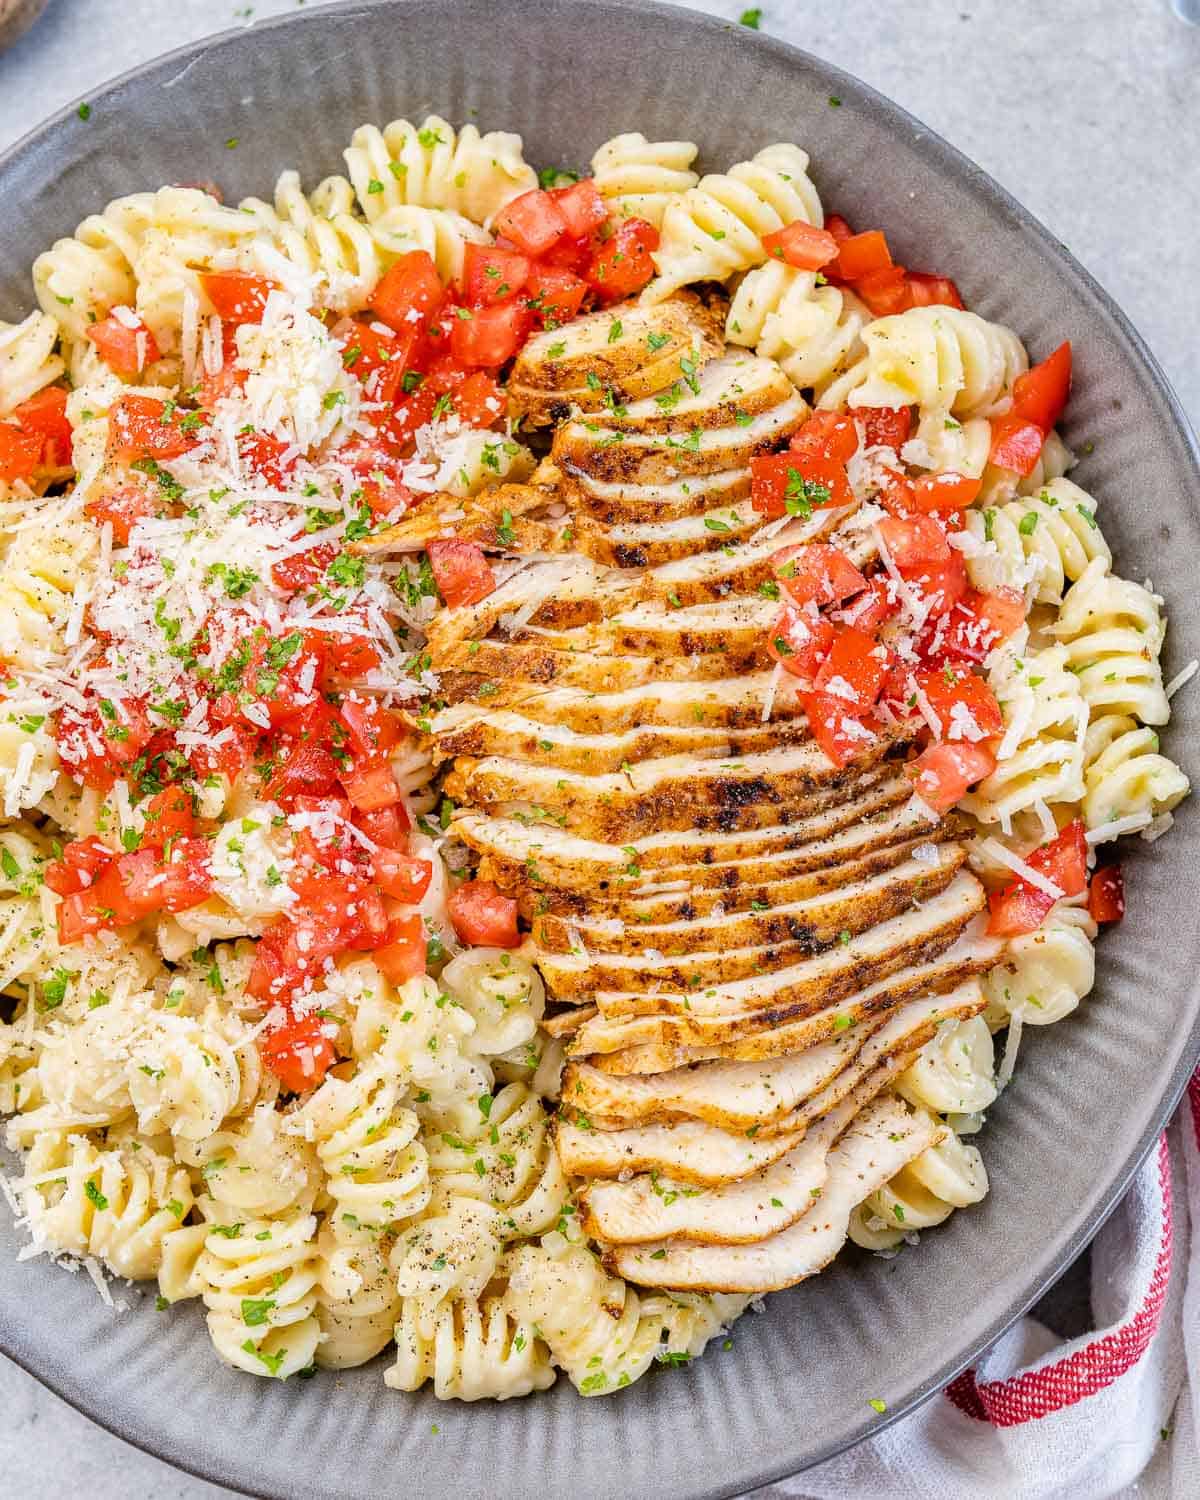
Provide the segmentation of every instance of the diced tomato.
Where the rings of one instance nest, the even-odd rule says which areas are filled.
[[[472,367],[497,368],[513,356],[528,334],[532,314],[519,302],[508,302],[477,310],[461,309],[450,334],[451,353],[460,364]]]
[[[858,451],[859,443],[858,433],[851,415],[827,411],[818,411],[813,413],[792,436],[789,443],[789,451],[798,457],[808,460],[825,460],[845,463]]]
[[[579,276],[567,269],[549,265],[534,265],[525,285],[525,303],[545,327],[553,327],[570,320],[577,314],[588,289],[587,283]]]
[[[324,632],[325,642],[325,680],[336,678],[351,680],[362,678],[380,665],[382,658],[376,645],[364,634],[349,631],[341,632]]]
[[[195,820],[191,796],[180,786],[170,786],[153,796],[146,806],[142,836],[142,846],[161,849],[169,841],[189,837],[194,831]]]
[[[298,1015],[290,1014],[282,1026],[259,1036],[259,1048],[264,1064],[279,1080],[284,1089],[294,1093],[304,1093],[320,1084],[337,1057],[333,1041],[324,1033],[333,1027],[314,1010]]]
[[[836,260],[830,264],[830,269],[839,279],[855,283],[865,276],[890,268],[893,264],[886,237],[882,231],[870,230],[857,234],[853,234],[840,240]],[[832,229],[828,229],[832,237],[838,242],[838,236]]]
[[[582,277],[586,274],[595,253],[595,242],[593,236],[575,237],[564,235],[540,260],[537,265],[543,268],[551,268],[565,270]]]
[[[427,942],[420,916],[414,913],[411,917],[393,920],[389,927],[387,944],[372,951],[372,960],[391,984],[398,986],[413,978],[423,975],[426,969]]]
[[[1010,636],[1025,620],[1024,597],[1018,590],[1003,587],[991,593],[968,592],[955,607],[941,637],[941,652],[950,657],[981,663],[996,644]]]
[[[234,395],[243,387],[248,376],[248,372],[237,367],[236,329],[231,325],[225,323],[222,327],[222,361],[219,369],[211,373],[203,363],[198,373],[197,405],[203,410],[211,413],[220,400]]]
[[[1122,867],[1118,864],[1112,864],[1097,869],[1090,882],[1088,898],[1088,910],[1093,920],[1101,924],[1119,922],[1125,914],[1125,899]]]
[[[978,496],[982,483],[982,478],[974,478],[952,471],[926,474],[912,480],[911,484],[913,509],[918,512],[947,514],[966,509]]]
[[[396,850],[380,848],[371,857],[376,880],[386,894],[406,904],[417,904],[428,890],[432,878],[433,868],[430,862]]]
[[[222,693],[213,701],[213,715],[220,723],[233,724],[243,720],[248,695],[265,709],[274,729],[325,707],[320,700],[320,685],[326,673],[326,643],[322,631],[293,631],[272,640],[260,629],[254,629],[251,638],[232,652],[225,665],[235,664],[241,671],[240,687],[237,693]],[[306,726],[310,732],[323,726],[314,722]]]
[[[411,829],[411,823],[403,801],[388,807],[366,811],[353,811],[353,822],[372,842],[384,848],[400,850],[406,850],[408,835]]]
[[[830,213],[825,216],[825,230],[831,234],[839,246],[852,236],[854,232],[844,217],[836,213]]]
[[[844,464],[832,460],[809,458],[786,452],[756,457],[751,460],[751,500],[755,509],[769,519],[789,514],[807,518],[815,509],[828,505],[851,504],[854,498]]]
[[[194,773],[201,778],[219,773],[233,780],[253,759],[259,740],[258,732],[248,724],[235,724],[227,726],[232,730],[231,735],[216,746],[205,744],[192,747],[188,752],[188,762]]]
[[[89,835],[82,839],[71,841],[64,846],[61,859],[49,863],[44,867],[43,876],[45,885],[57,894],[65,896],[89,889],[114,858],[114,853],[96,837]]]
[[[838,241],[827,231],[799,219],[762,236],[762,246],[768,257],[779,259],[798,269],[816,271],[833,261],[839,254]]]
[[[783,589],[801,606],[812,602],[819,606],[831,603],[838,603],[864,590],[868,581],[839,548],[827,543],[815,542],[781,549],[772,556],[771,563]]]
[[[791,675],[809,683],[815,678],[833,642],[834,628],[830,622],[821,618],[813,620],[806,612],[786,604],[774,623],[767,642],[768,654]]]
[[[1075,819],[1053,838],[1029,855],[1026,863],[1056,885],[1065,897],[1080,894],[1087,887],[1087,845],[1083,819]],[[989,894],[989,934],[997,936],[1015,936],[1034,931],[1041,923],[1057,899],[1020,876],[1009,885]]]
[[[637,218],[629,218],[616,225],[611,235],[594,254],[584,274],[586,280],[601,302],[610,303],[629,297],[643,288],[653,277],[656,269],[650,254],[659,246],[659,234],[652,224]]]
[[[577,182],[555,189],[551,189],[549,193],[564,221],[567,235],[575,240],[591,235],[608,217],[608,208],[592,179],[584,178]]]
[[[943,562],[925,564],[903,571],[906,581],[921,594],[928,614],[932,616],[942,616],[949,613],[965,596],[968,590],[967,575],[963,556],[952,549],[949,555]]]
[[[110,410],[107,455],[123,462],[147,457],[162,461],[178,457],[196,446],[201,437],[194,432],[197,424],[186,414],[156,398],[125,392]]]
[[[340,766],[326,746],[316,739],[305,740],[288,737],[274,758],[266,778],[264,790],[268,797],[286,804],[298,796],[321,796],[329,794],[338,786]]]
[[[162,907],[172,913],[188,910],[204,902],[212,892],[211,848],[207,839],[194,837],[178,837],[166,852],[161,870],[162,878],[158,891]]]
[[[495,577],[484,553],[478,544],[453,540],[435,540],[428,544],[427,551],[434,580],[446,605],[452,608],[478,603],[495,589]]]
[[[349,695],[343,699],[339,709],[339,716],[346,728],[356,756],[368,759],[383,758],[403,740],[405,733],[403,723],[393,711],[381,707],[376,700]]]
[[[920,515],[907,518],[887,516],[877,524],[888,553],[898,569],[903,573],[922,567],[947,561],[952,554],[944,533],[934,520],[927,516]]]
[[[64,945],[79,942],[85,937],[105,929],[108,924],[106,917],[100,910],[93,890],[87,890],[66,894],[58,904],[56,917],[59,940]]]
[[[873,315],[878,317],[896,314],[907,310],[913,305],[911,291],[905,270],[898,266],[890,266],[869,272],[854,282],[854,289]]]
[[[251,432],[242,431],[236,439],[239,455],[253,473],[259,475],[274,487],[281,488],[286,485],[287,477],[295,466],[297,456],[294,452],[286,462],[284,456],[292,446],[272,435],[255,431]]]
[[[118,474],[114,474],[92,491],[84,506],[84,513],[98,526],[103,526],[106,522],[112,525],[114,541],[120,546],[128,545],[132,530],[139,520],[159,513],[162,508],[161,500],[144,485],[131,480],[122,482]]]
[[[940,669],[922,669],[915,674],[916,683],[926,697],[941,725],[940,739],[951,741],[967,740],[973,743],[1002,734],[1004,722],[996,697],[983,677],[967,669],[956,669],[948,664]],[[963,713],[971,721],[964,724]],[[970,732],[972,725],[978,733]]]
[[[871,634],[898,612],[898,605],[893,596],[893,589],[886,574],[877,574],[868,579],[865,590],[840,609],[831,612],[834,619]]]
[[[445,291],[432,258],[425,250],[414,250],[404,254],[390,267],[374,290],[369,301],[369,307],[380,320],[402,335],[434,318],[445,300]]]
[[[1017,378],[1013,386],[1012,415],[1034,424],[1044,432],[1053,427],[1061,415],[1069,395],[1072,373],[1072,346],[1069,340],[1063,343],[1045,360]]]
[[[413,436],[419,428],[429,424],[432,419],[439,395],[427,382],[423,382],[398,401],[391,413],[377,423],[378,440],[395,456],[411,452]]]
[[[106,700],[91,700],[83,709],[66,706],[59,711],[54,730],[60,756],[70,772],[94,789],[107,790],[124,767],[134,763],[156,734],[143,707],[137,700],[125,700],[119,704]],[[93,748],[97,742],[103,747],[99,750]]]
[[[892,517],[905,518],[912,516],[917,511],[913,483],[907,475],[884,464],[879,464],[878,479],[879,486],[876,497]]]
[[[992,438],[989,458],[993,465],[1027,476],[1034,470],[1040,456],[1045,436],[1043,428],[1013,413],[991,419]]]
[[[402,481],[402,467],[395,454],[382,441],[374,442],[360,438],[338,449],[339,462],[347,464],[360,479],[363,498],[375,519],[380,519],[410,505],[413,499],[412,493]]]
[[[853,416],[864,426],[864,447],[885,446],[897,451],[908,440],[911,428],[911,410],[907,407],[859,407],[854,409]]]
[[[849,708],[846,702],[827,693],[811,692],[803,696],[802,701],[811,733],[824,753],[835,766],[843,767],[860,754],[876,737]]]
[[[568,219],[559,203],[547,190],[535,189],[521,195],[510,202],[494,216],[494,227],[497,233],[509,240],[528,256],[537,258],[545,254],[568,230]]]
[[[330,334],[343,350],[343,366],[361,381],[368,400],[390,406],[399,398],[410,356],[423,336],[420,323],[406,325],[404,337],[385,335],[365,319],[342,318],[333,327]]]
[[[517,921],[518,908],[516,900],[503,896],[492,882],[472,880],[461,885],[451,893],[448,899],[448,910],[452,924],[461,941],[469,945],[514,948],[520,943]]]
[[[878,698],[888,671],[888,651],[866,632],[847,626],[840,626],[835,631],[833,642],[814,682],[814,691],[838,698],[844,708],[861,713],[871,708]]]
[[[139,316],[132,327],[114,315],[90,325],[85,331],[86,337],[93,343],[105,364],[120,377],[132,379],[162,356],[153,335]]]
[[[43,440],[37,433],[28,433],[9,422],[0,422],[0,482],[10,483],[19,480],[28,480],[34,473],[42,460]]]
[[[362,811],[372,811],[393,805],[402,800],[402,793],[389,766],[385,763],[368,763],[360,765],[356,763],[340,772],[340,778],[347,796],[354,807]]]
[[[947,305],[959,309],[964,309],[964,303],[955,282],[948,277],[915,271],[909,271],[906,275],[911,306]]]
[[[110,927],[127,926],[162,908],[162,877],[157,851],[147,848],[119,856],[101,874],[91,889],[97,908],[102,914],[111,913],[106,920]]]
[[[300,553],[295,553],[272,565],[271,578],[277,587],[287,592],[313,589],[323,579],[328,566],[338,554],[339,549],[335,543],[322,543]]]
[[[492,375],[483,370],[475,370],[466,376],[454,395],[454,410],[464,423],[482,430],[493,426],[505,415],[506,399],[502,389]]]
[[[261,323],[270,292],[279,289],[277,283],[265,277],[241,271],[212,271],[200,273],[201,285],[213,309],[222,322],[233,325]]]
[[[941,813],[954,806],[965,794],[969,787],[991,774],[996,765],[996,758],[991,748],[983,744],[964,742],[940,742],[930,746],[905,769],[913,777],[916,794],[933,810]]]
[[[512,299],[525,286],[532,264],[528,255],[492,245],[480,245],[468,243],[465,250],[463,273],[463,288],[467,306],[474,308],[481,308]]]
[[[326,960],[349,947],[343,916],[318,910],[303,910],[294,920],[288,916],[281,916],[267,928],[257,945],[253,964],[245,988],[254,998],[269,1002],[283,999],[315,978],[321,971]]]
[[[63,386],[54,385],[45,388],[32,397],[16,406],[12,415],[24,433],[40,435],[43,441],[42,463],[49,467],[69,466],[72,450],[72,428],[66,414],[67,392]]]

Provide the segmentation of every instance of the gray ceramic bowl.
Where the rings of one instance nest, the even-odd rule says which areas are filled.
[[[450,1406],[386,1391],[379,1366],[280,1386],[231,1373],[216,1363],[196,1308],[157,1315],[151,1295],[119,1317],[106,1312],[85,1278],[12,1259],[18,1236],[0,1226],[0,1338],[7,1353],[83,1411],[123,1436],[203,1476],[267,1497],[357,1500],[418,1486],[428,1499],[570,1493],[578,1500],[730,1496],[829,1456],[882,1425],[867,1400],[885,1399],[889,1421],[938,1390],[1035,1299],[1094,1233],[1159,1132],[1200,1052],[1200,943],[1194,898],[1199,808],[1185,804],[1170,838],[1129,852],[1130,915],[1103,940],[1097,989],[1072,1020],[1027,1037],[1016,1082],[993,1112],[983,1143],[994,1189],[988,1199],[891,1262],[849,1253],[828,1274],[779,1296],[687,1371],[658,1371],[621,1396],[581,1401],[564,1379],[547,1395],[502,1405]],[[341,167],[339,152],[357,124],[435,111],[454,121],[522,131],[534,163],[583,165],[596,144],[621,129],[701,142],[704,162],[720,167],[780,138],[806,145],[823,198],[854,222],[884,224],[901,260],[953,273],[972,307],[1017,329],[1039,355],[1068,335],[1076,347],[1077,381],[1067,438],[1096,445],[1075,476],[1093,492],[1123,571],[1153,580],[1173,606],[1167,674],[1200,652],[1200,616],[1189,610],[1200,540],[1198,459],[1183,417],[1151,357],[1106,295],[1038,224],[978,169],[892,104],[830,65],[738,27],[662,6],[606,0],[399,0],[302,13],[190,47],[93,94],[87,124],[68,108],[0,161],[0,316],[15,317],[30,304],[29,263],[41,248],[118,193],[174,181],[216,178],[230,199],[269,192],[278,169],[298,165],[307,183]],[[1200,693],[1182,693],[1168,740],[1195,776]]]

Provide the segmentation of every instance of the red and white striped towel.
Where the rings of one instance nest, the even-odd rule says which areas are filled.
[[[1175,1119],[1150,1154],[1120,1205],[1099,1232],[1092,1250],[1092,1308],[1097,1331],[1064,1343],[1034,1318],[1025,1317],[941,1395],[868,1442],[814,1469],[759,1492],[755,1500],[1109,1500],[1200,1500],[1200,1083],[1198,1070]]]

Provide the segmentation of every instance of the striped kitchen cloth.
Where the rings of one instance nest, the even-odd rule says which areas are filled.
[[[942,1393],[908,1417],[833,1460],[757,1492],[753,1500],[1110,1500],[1200,1500],[1200,1228],[1200,1145],[1200,1070],[1192,1079],[1179,1111],[1092,1245],[1091,1294],[1095,1332],[1063,1343],[1035,1318],[1025,1317]]]

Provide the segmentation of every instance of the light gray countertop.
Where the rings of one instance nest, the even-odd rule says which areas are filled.
[[[1181,24],[1163,0],[925,0],[919,5],[843,0],[821,6],[793,0],[766,0],[761,27],[841,65],[893,98],[973,158],[1050,227],[1114,296],[1149,342],[1194,421],[1200,419],[1200,260],[1196,245],[1200,214],[1200,114],[1195,88],[1200,72],[1200,29]],[[0,150],[51,112],[129,67],[205,34],[297,9],[303,0],[51,0],[43,17],[0,61]],[[53,1500],[84,1494],[91,1500],[215,1500],[232,1492],[193,1480],[101,1431],[0,1358],[0,1491],[27,1500]],[[696,0],[695,8],[737,19],[742,0]],[[1080,1273],[1064,1279],[1067,1303],[1085,1294]],[[818,159],[820,142],[806,142]],[[519,120],[496,125],[520,130]]]

